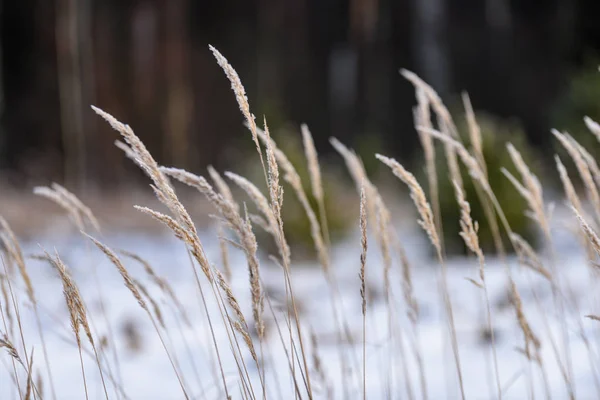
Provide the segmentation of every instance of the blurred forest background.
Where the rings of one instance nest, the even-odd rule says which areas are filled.
[[[327,140],[332,135],[355,147],[384,148],[388,154],[408,161],[420,151],[412,120],[413,88],[398,73],[399,67],[413,70],[436,88],[448,104],[458,104],[460,91],[467,90],[475,107],[501,118],[516,118],[532,145],[542,150],[551,145],[549,128],[576,129],[583,113],[600,118],[600,75],[597,70],[600,41],[600,0],[130,0],[2,0],[0,12],[0,175],[12,185],[23,186],[52,179],[82,190],[88,181],[104,187],[123,184],[139,174],[113,145],[116,134],[89,109],[93,103],[131,125],[160,162],[197,171],[210,164],[222,167],[238,162],[251,146],[230,86],[208,49],[210,43],[220,50],[240,73],[256,117],[267,116],[273,132],[307,122],[314,136],[318,150],[324,155],[332,150]]]

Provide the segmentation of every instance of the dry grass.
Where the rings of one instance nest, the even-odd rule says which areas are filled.
[[[172,395],[185,398],[212,398],[208,391],[216,391],[215,398],[244,399],[290,398],[283,394],[293,392],[296,399],[331,398],[356,398],[359,388],[364,399],[370,396],[369,377],[383,377],[382,397],[399,398],[399,386],[404,385],[407,398],[429,398],[429,387],[423,360],[421,324],[412,267],[396,230],[392,215],[376,185],[369,178],[359,156],[334,138],[331,145],[343,158],[360,198],[357,281],[353,281],[362,319],[362,360],[354,350],[359,344],[352,333],[330,256],[332,251],[325,207],[325,187],[313,138],[306,124],[300,128],[310,182],[304,182],[286,154],[274,143],[265,118],[262,130],[257,126],[239,76],[221,53],[210,47],[231,86],[260,159],[267,190],[238,174],[207,168],[211,181],[187,171],[159,165],[131,128],[103,110],[92,108],[122,136],[116,145],[147,174],[157,201],[152,207],[135,206],[143,215],[159,222],[186,246],[195,283],[195,296],[204,315],[194,315],[168,280],[157,273],[149,261],[126,250],[116,252],[104,244],[99,216],[76,195],[58,184],[33,189],[35,194],[59,206],[82,233],[114,265],[124,285],[152,324],[182,392]],[[540,253],[511,229],[488,180],[488,167],[483,155],[480,129],[467,94],[463,98],[471,147],[466,148],[445,105],[435,91],[411,71],[401,72],[414,86],[417,105],[414,109],[415,127],[425,154],[426,190],[401,163],[384,155],[376,155],[408,188],[421,226],[433,247],[439,269],[438,292],[447,328],[442,340],[452,351],[456,380],[448,379],[448,396],[466,398],[470,376],[465,376],[460,356],[463,334],[458,328],[447,273],[447,260],[441,235],[444,217],[441,213],[435,143],[441,141],[460,210],[460,235],[477,264],[476,279],[468,277],[485,313],[485,328],[490,332],[494,379],[490,386],[493,398],[505,398],[511,378],[499,368],[494,324],[496,312],[490,299],[486,277],[488,259],[480,247],[478,223],[471,217],[471,199],[466,199],[459,163],[464,164],[477,189],[478,200],[482,202],[500,250],[499,229],[503,226],[518,257],[518,263],[543,279],[541,284],[553,294],[552,310],[543,309],[536,289],[531,289],[544,329],[536,328],[513,276],[514,260],[505,259],[505,289],[510,295],[513,314],[512,326],[520,331],[524,344],[517,349],[526,356],[524,378],[533,399],[537,372],[547,397],[551,390],[541,349],[549,343],[570,398],[576,398],[569,331],[575,328],[590,354],[590,366],[595,382],[599,382],[594,347],[583,327],[583,317],[598,322],[597,312],[582,313],[574,300],[552,242],[553,226],[541,183],[531,171],[515,147],[506,146],[519,176],[504,173],[528,204],[527,214],[539,225],[550,254]],[[20,244],[7,219],[0,217],[0,237],[3,272],[0,276],[0,347],[7,358],[6,371],[19,399],[61,398],[52,373],[59,363],[50,364],[44,336],[61,334],[43,329],[40,319],[50,317],[40,300]],[[318,349],[323,343],[301,313],[301,298],[297,298],[293,271],[295,260],[285,237],[283,210],[283,184],[288,185],[297,197],[309,223],[311,236],[329,293],[326,306],[331,307],[340,370],[336,371]],[[111,333],[101,334],[74,277],[57,252],[36,257],[50,263],[61,282],[70,328],[67,340],[79,353],[83,397],[94,397],[88,386],[90,374],[85,368],[87,356],[97,365],[105,398],[129,398],[125,391],[128,383],[120,378],[118,356]],[[562,161],[556,156],[556,166],[567,200],[581,229],[578,233],[594,269],[600,253],[600,169],[590,153],[567,133],[552,132],[566,150],[584,184],[586,199],[580,197]],[[172,179],[197,189],[216,212],[220,257],[211,261],[204,249],[192,214],[174,189]],[[260,257],[255,228],[264,229],[277,246],[277,255],[270,258],[283,274],[281,304],[274,304],[263,281],[265,262]],[[211,349],[211,371],[196,367],[197,350],[189,342],[188,333],[200,336],[191,321],[200,318]],[[45,375],[34,374],[41,364],[22,327],[24,302],[35,317],[44,355]],[[385,324],[372,318],[371,283],[380,267],[387,317]],[[235,279],[240,272],[228,250],[243,252],[247,264],[249,301],[236,291]],[[381,329],[385,330],[390,352],[377,356],[369,339]],[[259,214],[250,214],[245,204],[231,193],[230,182],[243,190]],[[554,340],[546,311],[559,318],[563,341]],[[189,377],[175,343],[182,340],[195,375]],[[119,254],[137,263],[150,286],[124,264]],[[600,125],[585,117],[589,130],[600,140]],[[287,368],[273,368],[274,357],[285,358]],[[374,250],[381,254],[380,266],[370,257]],[[98,284],[98,294],[102,300],[110,295]],[[225,354],[234,367],[228,370],[222,365]],[[274,341],[283,348],[283,354],[273,354]],[[379,357],[379,369],[372,369],[371,358]],[[419,390],[413,388],[412,377],[418,374]],[[395,370],[394,358],[400,358],[401,372]],[[217,339],[216,324],[226,335]],[[576,316],[567,321],[567,307]],[[160,376],[164,382],[176,381],[168,376]],[[441,363],[450,349],[442,349]],[[314,210],[308,192],[317,201]],[[367,246],[371,234],[376,246]],[[41,382],[51,389],[45,394]],[[114,317],[106,312],[106,323]],[[411,372],[410,362],[418,367]]]

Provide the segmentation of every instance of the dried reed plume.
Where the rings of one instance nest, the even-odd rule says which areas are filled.
[[[414,73],[405,69],[401,69],[400,72],[402,76],[414,85],[416,90],[420,90],[427,98],[438,117],[438,124],[441,125],[445,124],[448,129],[449,134],[453,137],[458,138],[458,131],[452,119],[450,112],[444,104],[439,96],[434,89]]]
[[[540,364],[541,364],[541,359],[539,355],[539,351],[541,347],[541,343],[531,328],[525,316],[522,305],[522,301],[514,281],[511,278],[510,282],[510,286],[512,303],[514,307],[519,325],[520,328],[524,336],[525,344],[525,353],[529,360],[533,360]]]
[[[389,210],[375,185],[371,183],[358,156],[335,138],[331,138],[330,141],[332,145],[343,158],[355,184],[360,194],[360,189],[364,186],[366,193],[367,206],[369,217],[377,222],[377,229],[374,230],[375,236],[380,245],[382,254],[384,261],[384,286],[388,292],[390,281],[389,275],[391,266],[391,258],[390,249],[392,241],[392,237],[396,237],[394,244],[399,254],[401,263],[403,280],[403,293],[411,320],[415,321],[418,313],[418,308],[416,300],[414,297],[410,266],[406,257],[404,249],[394,232],[391,223],[391,214]]]
[[[325,202],[322,179],[317,152],[314,143],[312,135],[306,124],[302,124],[301,129],[304,149],[311,181],[312,193],[317,202],[319,210],[319,215],[321,223],[321,231],[328,248],[330,245],[330,238],[326,212]]]
[[[481,130],[477,122],[470,99],[467,93],[463,93],[462,96],[469,133],[470,143],[475,157],[479,163],[480,167],[487,177],[487,168],[483,150],[483,143],[481,134]]]
[[[583,210],[580,198],[575,189],[566,169],[562,163],[558,155],[555,155],[555,160],[563,188],[564,188],[566,197],[571,206],[577,210],[579,214],[583,215]],[[584,233],[580,230],[578,230],[582,244],[590,261],[595,258],[594,251],[587,239]]]
[[[600,124],[593,120],[589,117],[585,115],[584,120],[584,121],[587,127],[597,139],[600,143]]]
[[[102,373],[92,334],[90,329],[84,304],[78,288],[73,280],[67,268],[56,252],[54,257],[44,250],[44,257],[53,266],[60,276],[63,287],[63,292],[70,318],[71,327],[75,336],[78,349],[86,398],[88,398],[87,382],[84,367],[82,356],[82,345],[80,335],[80,329],[82,327],[96,355],[96,358],[101,377]],[[104,387],[106,397],[108,398],[105,385]],[[102,377],[103,385],[104,381]]]
[[[596,183],[596,185],[600,185],[600,168],[597,163],[595,157],[591,155],[589,151],[587,150],[579,143],[572,138],[573,143],[584,159],[588,166],[591,172]]]
[[[97,219],[89,207],[88,207],[75,195],[62,186],[56,183],[52,183],[51,188],[73,206],[74,209],[81,215],[81,219],[87,221],[96,231],[100,232],[100,225]]]
[[[555,136],[567,151],[570,156],[573,160],[586,189],[587,196],[593,207],[596,215],[597,221],[600,221],[600,197],[588,164],[584,159],[578,147],[578,143],[569,135],[561,133],[556,130],[552,130],[553,135]]]
[[[367,251],[368,244],[367,239],[367,228],[366,205],[366,196],[364,188],[361,188],[360,201],[360,222],[361,242],[360,269],[359,276],[361,285],[360,289],[360,293],[362,301],[363,331],[363,399],[366,399],[366,308],[367,300],[365,279]]]
[[[376,154],[376,158],[389,167],[396,176],[407,185],[410,191],[412,199],[416,207],[420,217],[419,224],[427,234],[431,242],[435,248],[440,258],[442,253],[440,241],[435,225],[432,211],[425,194],[414,176],[409,172],[399,163],[395,160],[387,157],[380,154]]]
[[[472,221],[470,204],[466,199],[464,194],[461,188],[455,180],[453,183],[456,197],[460,210],[460,219],[459,223],[461,229],[459,233],[468,249],[474,254],[476,255],[480,264],[480,271],[479,273],[481,282],[484,282],[485,278],[484,263],[484,256],[479,244],[478,229],[478,221]]]
[[[580,224],[582,230],[586,236],[592,247],[597,254],[600,255],[600,239],[596,233],[575,208],[571,207]]]
[[[431,136],[421,130],[417,130],[425,158],[425,166],[428,182],[429,193],[433,206],[435,220],[439,235],[442,231],[442,221],[439,200],[439,195],[437,171],[435,157],[436,155],[434,142]],[[422,126],[429,129],[434,129],[431,120],[430,103],[422,88],[418,88],[416,91],[417,106],[413,109],[413,117],[415,126]]]
[[[359,276],[361,284],[360,294],[362,301],[362,311],[363,317],[366,313],[366,298],[365,273],[367,250],[368,243],[367,240],[367,229],[366,206],[366,196],[364,188],[361,189],[360,212],[360,221],[361,243],[360,266],[360,271]]]
[[[572,206],[581,214],[583,209],[580,199],[569,176],[567,171],[563,164],[558,155],[555,155],[555,160],[563,188],[564,188],[567,199]]]
[[[59,274],[63,287],[63,291],[70,316],[72,328],[75,334],[79,346],[80,341],[79,336],[79,328],[82,327],[91,345],[95,350],[95,342],[92,335],[89,322],[88,321],[86,309],[84,305],[83,299],[77,286],[73,280],[66,265],[62,261],[57,252],[53,258],[49,253],[45,252],[45,258],[56,270]]]
[[[471,155],[462,143],[454,139],[448,134],[442,131],[433,130],[423,127],[417,127],[417,130],[424,132],[428,134],[453,148],[467,169],[471,177],[482,186],[486,194],[493,194],[488,182],[485,174],[476,158]],[[461,181],[456,180],[460,185]],[[452,174],[450,178],[453,178]]]
[[[19,355],[16,348],[12,343],[5,332],[4,332],[0,338],[0,348],[5,348],[9,355],[25,368],[26,368],[25,365]]]
[[[9,323],[7,328],[8,332],[14,332],[14,321],[13,314],[11,309],[10,304],[6,282],[10,279],[4,274],[0,274],[0,287],[4,304],[4,314]]]
[[[62,193],[60,193],[49,187],[36,187],[33,189],[33,193],[39,196],[44,197],[60,206],[62,208],[67,212],[72,221],[79,230],[83,230],[85,229],[83,220],[81,215],[75,207],[70,201],[66,199]]]
[[[422,97],[425,96],[433,109],[437,116],[437,121],[440,131],[448,135],[453,138],[460,140],[456,126],[452,118],[450,113],[435,90],[415,74],[407,70],[400,70],[401,75],[414,85],[417,92],[420,92]],[[456,154],[454,147],[444,142],[444,147],[450,179],[458,182],[461,187],[463,186],[462,178],[458,164]]]
[[[123,279],[125,285],[130,291],[138,302],[141,307],[149,313],[149,310],[146,303],[142,297],[138,289],[128,271],[122,263],[118,257],[113,251],[93,237],[87,234],[85,234],[107,257],[116,268]]]
[[[259,154],[260,159],[263,170],[266,171],[265,164],[263,159],[262,152],[257,135],[257,129],[255,117],[251,112],[245,90],[237,73],[224,56],[216,49],[211,45],[208,46],[216,59],[218,64],[222,68],[231,84],[231,87],[234,93],[240,109],[248,124],[251,132],[253,141]]]
[[[92,212],[90,208],[85,205],[79,198],[62,186],[56,183],[52,183],[51,187],[40,186],[33,189],[34,194],[47,198],[61,207],[68,213],[73,222],[79,230],[84,230],[86,221],[95,231],[100,232],[100,225],[97,219]]]
[[[521,176],[522,184],[506,169],[502,167],[502,172],[511,182],[515,187],[519,193],[526,201],[529,207],[531,214],[542,230],[548,241],[552,240],[551,239],[550,227],[547,219],[546,214],[543,196],[543,189],[537,177],[532,173],[520,154],[511,143],[507,143],[507,148],[510,156],[514,164]]]
[[[498,394],[498,398],[502,399],[502,392],[499,374],[495,336],[492,324],[492,317],[491,308],[485,275],[485,260],[483,252],[479,244],[478,229],[478,222],[472,220],[470,205],[465,196],[461,188],[456,181],[453,181],[456,197],[461,213],[459,222],[461,229],[459,233],[468,249],[477,256],[479,264],[479,282],[473,281],[476,285],[483,289],[486,312],[487,324],[487,328],[491,335],[492,351],[494,367],[494,372]]]

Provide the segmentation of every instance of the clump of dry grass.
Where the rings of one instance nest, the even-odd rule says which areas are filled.
[[[37,329],[41,340],[47,374],[49,379],[51,389],[51,393],[54,399],[56,398],[51,366],[47,351],[45,336],[41,325],[38,307],[38,304],[32,282],[28,272],[22,251],[18,241],[8,222],[0,215],[0,241],[4,246],[6,252],[10,259],[15,262],[25,287],[27,296],[29,300],[33,305]],[[7,298],[5,292],[5,299]],[[8,310],[7,313],[10,317]],[[3,286],[3,291],[5,290]]]
[[[88,392],[82,354],[82,345],[80,337],[80,329],[83,329],[93,349],[103,385],[105,395],[108,399],[108,394],[104,380],[102,369],[99,357],[88,319],[87,312],[84,304],[83,299],[77,286],[71,277],[66,266],[57,254],[53,257],[48,252],[44,252],[45,256],[43,258],[49,262],[59,274],[63,288],[63,293],[69,314],[71,327],[76,339],[77,347],[78,347],[86,397],[88,397]]]
[[[310,345],[304,348],[306,321],[299,316],[292,272],[294,261],[284,233],[282,180],[288,184],[298,199],[309,222],[317,256],[328,285],[340,359],[344,397],[350,397],[360,386],[363,398],[367,398],[367,379],[374,373],[396,379],[392,358],[401,358],[408,398],[413,398],[409,357],[405,357],[403,333],[407,322],[412,329],[408,341],[418,368],[422,398],[429,398],[420,343],[417,297],[410,265],[395,228],[390,211],[374,183],[369,179],[359,156],[335,139],[330,142],[343,158],[360,197],[359,230],[360,234],[359,295],[362,324],[362,369],[347,322],[348,312],[342,303],[329,254],[331,250],[325,206],[325,190],[313,137],[305,124],[300,127],[310,180],[310,192],[316,201],[315,210],[296,168],[271,137],[265,119],[264,130],[258,129],[239,75],[215,48],[210,48],[229,80],[259,156],[268,190],[263,194],[256,184],[235,173],[225,173],[226,178],[244,191],[258,210],[258,215],[249,214],[244,204],[237,201],[225,179],[211,166],[208,170],[213,186],[203,177],[184,170],[159,165],[130,127],[98,108],[93,109],[125,139],[115,144],[149,176],[154,193],[168,211],[161,212],[144,207],[135,208],[167,226],[175,237],[183,242],[189,252],[199,300],[205,315],[215,357],[214,380],[221,379],[217,398],[233,399],[232,384],[238,389],[240,399],[275,398],[273,384],[287,381],[278,375],[289,372],[289,383],[297,398],[315,398],[321,389],[327,398],[336,398],[337,383],[326,370],[328,361],[318,353],[317,335],[310,329]],[[482,149],[481,134],[468,96],[462,95],[471,140],[469,149],[463,144],[448,110],[435,91],[411,71],[401,72],[414,85],[417,104],[414,110],[415,125],[425,154],[428,194],[413,175],[393,158],[376,155],[408,188],[418,215],[418,222],[432,244],[441,271],[438,288],[446,318],[460,392],[463,398],[469,377],[462,375],[459,340],[448,283],[446,260],[440,231],[443,223],[440,211],[434,139],[442,141],[460,212],[460,236],[478,263],[478,279],[472,279],[485,304],[487,329],[491,335],[497,398],[506,396],[498,365],[491,307],[486,279],[487,259],[479,243],[478,223],[471,217],[471,206],[464,190],[457,162],[462,162],[477,185],[479,200],[485,204],[487,219],[500,218],[522,265],[545,278],[553,291],[554,309],[548,310],[541,306],[535,288],[531,289],[544,324],[542,330],[530,322],[531,315],[513,277],[510,260],[505,260],[506,286],[512,300],[515,317],[513,324],[523,335],[523,353],[540,371],[547,397],[551,393],[541,349],[548,337],[570,398],[576,398],[568,342],[562,358],[545,315],[556,312],[564,330],[567,326],[564,308],[569,304],[575,312],[581,338],[591,354],[594,349],[583,328],[577,303],[568,297],[570,284],[555,266],[561,260],[552,248],[552,229],[541,183],[525,163],[518,151],[510,144],[506,147],[518,171],[518,178],[505,171],[518,193],[528,201],[529,213],[540,227],[551,248],[549,260],[511,230],[488,180],[488,171]],[[191,309],[183,305],[174,287],[143,258],[125,250],[118,253],[141,264],[148,280],[165,296],[163,304],[124,265],[116,252],[85,232],[88,228],[100,233],[100,225],[91,210],[69,190],[57,184],[33,190],[62,207],[77,226],[116,268],[124,284],[149,318],[167,356],[185,398],[196,397],[196,389],[189,385],[171,334],[172,326],[163,306],[170,306],[176,319],[181,316],[193,332]],[[25,341],[18,298],[12,288],[16,281],[37,315],[39,301],[20,246],[7,221],[0,217],[0,237],[5,273],[0,275],[2,292],[0,312],[4,329],[0,342],[13,363],[12,379],[21,398],[42,398],[42,384],[33,379],[34,353]],[[78,352],[86,399],[89,393],[83,355],[95,358],[106,398],[110,398],[102,375],[107,371],[119,398],[127,398],[111,371],[103,350],[104,345],[73,276],[58,254],[45,253],[41,258],[51,264],[61,279],[71,329]],[[561,160],[556,156],[556,165],[568,201],[581,228],[580,237],[593,260],[600,256],[600,239],[596,231],[600,220],[600,169],[588,150],[567,134],[553,133],[574,161],[596,218],[592,223],[585,218],[585,204],[578,194]],[[367,276],[378,267],[371,260],[367,271],[367,222],[381,255],[389,345],[388,364],[381,362],[379,371],[368,368],[367,318],[372,302],[367,292]],[[196,189],[216,208],[221,266],[214,265],[206,254],[194,222],[172,186],[172,178]],[[285,294],[285,320],[281,320],[267,293],[254,227],[265,228],[277,245],[278,257],[271,258],[283,270]],[[228,248],[244,252],[249,273],[249,304],[258,340],[255,344],[244,310],[243,298],[236,295],[231,277],[239,272],[230,263]],[[218,312],[227,333],[223,340],[235,363],[237,376],[226,378],[220,353],[225,347],[217,340],[211,314]],[[289,371],[277,371],[269,363],[273,357],[270,336],[265,334],[265,321],[272,321],[286,357]],[[393,266],[399,260],[403,303],[407,317],[401,317],[395,297]],[[599,124],[586,117],[585,123],[600,142]],[[244,344],[256,366],[255,373],[244,362]],[[396,382],[381,390],[393,399]],[[526,377],[532,399],[534,381],[529,370]],[[596,359],[590,355],[590,365],[596,375]],[[260,389],[253,387],[256,372],[261,383]],[[185,342],[192,364],[196,355]],[[214,299],[207,299],[204,290],[208,286]],[[197,373],[203,399],[208,398]],[[600,320],[596,313],[589,313],[588,319]],[[13,342],[17,331],[22,343]],[[47,363],[50,386],[53,380]],[[209,310],[210,300],[217,310]],[[27,379],[19,382],[19,373]],[[274,381],[266,379],[271,372]],[[380,328],[375,321],[373,331]]]

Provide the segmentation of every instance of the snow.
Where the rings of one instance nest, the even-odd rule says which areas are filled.
[[[126,395],[132,399],[179,399],[183,396],[162,345],[149,319],[124,285],[118,272],[92,244],[76,234],[57,237],[47,234],[22,244],[25,254],[40,254],[40,247],[52,252],[55,248],[72,272],[89,309],[96,341],[107,334],[109,328],[101,310],[100,291],[116,342],[106,349],[113,371],[124,382]],[[549,337],[550,332],[562,357],[561,329],[566,326],[572,360],[573,384],[577,398],[598,398],[594,369],[597,364],[598,322],[583,317],[598,312],[597,282],[575,238],[558,228],[555,238],[557,277],[568,305],[566,315],[557,313],[550,286],[546,279],[518,265],[515,259],[508,260],[523,301],[526,317],[542,343],[541,353],[553,399],[568,397]],[[99,238],[112,248],[128,250],[148,260],[160,275],[168,279],[190,316],[191,327],[180,325],[163,293],[148,280],[140,264],[123,258],[131,274],[145,285],[161,306],[168,328],[168,335],[163,331],[166,344],[179,361],[191,398],[223,399],[221,379],[213,363],[213,344],[185,247],[171,235],[108,234]],[[315,332],[324,372],[336,398],[362,398],[362,320],[358,278],[360,245],[357,234],[332,249],[332,262],[346,321],[356,342],[339,348],[329,288],[319,267],[307,262],[295,262],[292,274],[293,289],[297,298],[307,355],[312,369],[310,330]],[[389,337],[387,323],[389,316],[383,293],[382,264],[374,238],[370,237],[367,270],[369,296],[366,340],[367,398],[408,398],[403,369],[403,353],[414,398],[421,398],[418,371],[410,341],[412,334],[402,301],[401,276],[396,263],[392,272],[392,289],[395,311],[391,317],[401,325],[402,342],[395,330],[393,342]],[[420,233],[409,231],[402,234],[412,264],[415,294],[421,311],[418,327],[429,398],[459,398],[458,385],[438,283],[441,267],[428,257],[429,245]],[[473,258],[456,258],[448,260],[448,284],[454,312],[463,379],[467,399],[493,399],[496,394],[491,359],[491,346],[481,338],[486,322],[482,290],[464,278],[476,278],[478,265]],[[78,353],[69,324],[60,281],[47,263],[31,260],[28,265],[40,307],[40,314],[58,399],[83,399],[84,394]],[[539,368],[516,349],[524,346],[513,307],[508,303],[506,265],[497,258],[486,259],[486,275],[496,338],[499,373],[505,399],[523,399],[533,390],[536,397],[545,397]],[[287,358],[274,324],[268,322],[268,334],[264,345],[268,398],[293,398]],[[236,366],[232,357],[225,328],[206,278],[200,276],[232,399],[241,398]],[[32,310],[19,279],[14,279],[14,289],[18,298],[28,354],[35,348],[34,364],[35,376],[42,375],[44,398],[50,398],[42,350]],[[252,319],[246,263],[241,252],[230,247],[230,259],[233,270],[232,287],[250,324]],[[263,254],[261,268],[262,277],[274,306],[283,308],[285,292],[282,271]],[[0,355],[0,399],[19,399],[12,380],[10,359],[5,353]],[[84,353],[85,370],[90,399],[105,398],[94,359]],[[216,232],[208,229],[200,235],[208,257],[216,266],[221,264]],[[255,391],[260,389],[259,374],[247,349],[241,347]],[[140,334],[140,350],[132,349],[123,331],[127,325]],[[312,378],[316,398],[326,398],[325,389],[314,372]],[[285,344],[289,340],[284,314],[277,313]],[[115,372],[112,345],[118,352],[120,372]],[[17,329],[10,337],[23,352]],[[110,398],[118,398],[113,385],[107,377]],[[591,353],[581,338],[582,327],[592,349]],[[21,386],[27,377],[19,371]],[[342,373],[356,364],[360,369]],[[274,380],[274,370],[279,374],[279,385]],[[266,319],[271,315],[265,303]]]

